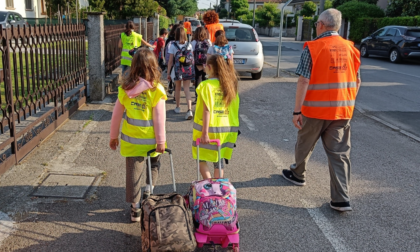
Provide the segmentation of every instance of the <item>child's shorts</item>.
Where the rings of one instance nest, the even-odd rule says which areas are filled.
[[[213,162],[214,168],[215,169],[219,169],[219,164],[220,163],[216,162],[214,164]],[[225,169],[224,168],[225,159],[222,159],[221,162],[221,169]],[[208,162],[206,161],[200,160],[200,164],[202,162]]]

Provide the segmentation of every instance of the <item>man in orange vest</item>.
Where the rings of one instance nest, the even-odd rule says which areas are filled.
[[[189,19],[186,19],[185,23],[184,21],[184,26],[187,30],[187,39],[189,42],[191,37],[192,31],[191,22],[190,24]]]
[[[341,22],[341,12],[332,8],[323,12],[315,24],[317,35],[315,40],[305,43],[303,52],[296,73],[299,77],[297,85],[296,98],[293,116],[293,124],[299,129],[295,149],[295,164],[290,165],[290,170],[283,170],[282,174],[285,179],[297,185],[302,186],[306,184],[305,177],[306,165],[320,136],[328,158],[330,176],[331,198],[330,207],[339,211],[351,211],[349,192],[350,178],[350,147],[350,121],[352,117],[356,98],[361,82],[359,73],[360,61],[360,53],[351,42],[342,38],[337,32],[340,28]]]

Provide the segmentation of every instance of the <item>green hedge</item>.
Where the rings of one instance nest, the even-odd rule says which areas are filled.
[[[362,39],[368,36],[377,30],[383,27],[390,25],[413,26],[420,26],[420,16],[416,16],[414,17],[399,17],[391,18],[387,17],[385,18],[359,18],[354,22],[350,24],[350,30],[349,39],[355,42],[355,43],[359,43]]]
[[[165,28],[168,29],[170,21],[172,21],[167,17],[163,16],[159,16],[159,31],[161,28]]]

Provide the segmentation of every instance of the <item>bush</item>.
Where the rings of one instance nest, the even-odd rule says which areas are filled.
[[[355,42],[355,43],[359,43],[362,39],[368,36],[377,30],[383,27],[390,25],[413,26],[420,26],[420,16],[413,17],[405,17],[389,18],[390,17],[383,18],[359,18],[350,24],[350,32],[349,39]]]
[[[349,22],[354,22],[357,18],[368,17],[375,18],[379,18],[384,17],[384,11],[377,6],[372,4],[370,4],[363,2],[352,1],[345,3],[337,8],[338,10],[342,12],[342,17],[345,19],[351,21]]]
[[[370,4],[376,5],[378,1],[379,0],[333,0],[332,5],[332,7],[337,8],[337,7],[342,5],[348,2],[353,1],[364,2]]]
[[[317,7],[317,5],[313,2],[305,2],[303,6],[301,12],[300,10],[300,15],[307,17],[311,17],[315,14]]]

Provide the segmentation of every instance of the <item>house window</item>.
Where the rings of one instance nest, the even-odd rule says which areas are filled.
[[[25,6],[26,10],[33,10],[32,1],[33,0],[25,0]]]
[[[6,0],[6,8],[14,8],[14,1],[12,0]]]

